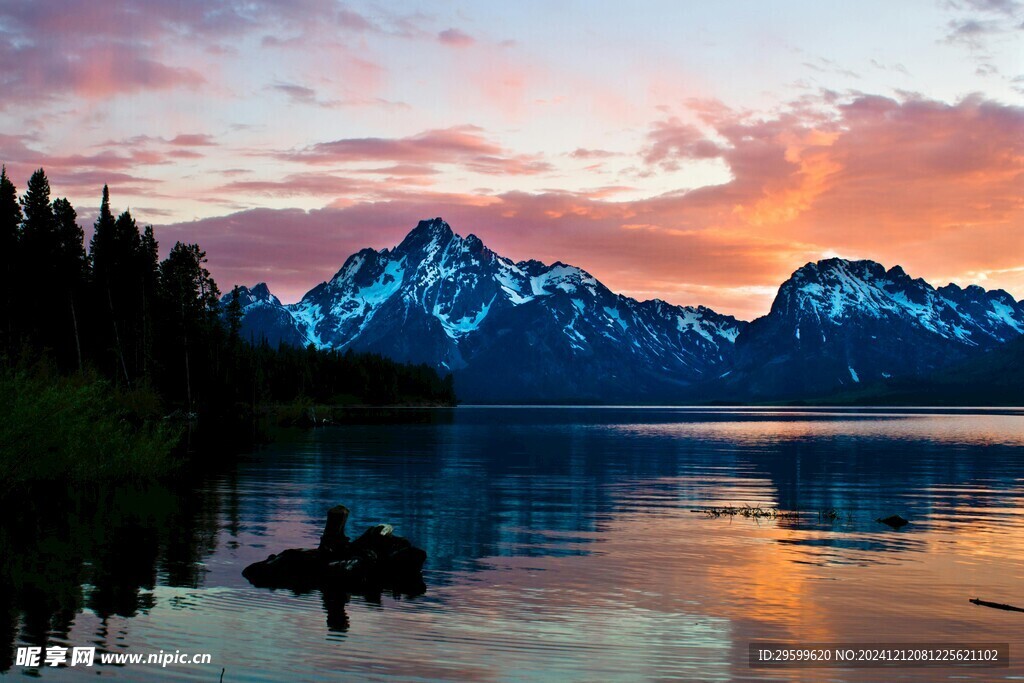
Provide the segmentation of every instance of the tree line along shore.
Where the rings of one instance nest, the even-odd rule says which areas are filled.
[[[196,443],[251,439],[259,417],[299,423],[342,406],[449,406],[455,403],[453,382],[428,366],[397,363],[379,355],[271,345],[241,337],[241,308],[236,287],[222,304],[220,290],[207,269],[207,256],[198,244],[176,242],[161,261],[153,226],[141,227],[127,209],[115,217],[106,185],[88,245],[74,206],[65,198],[53,198],[44,169],[34,172],[21,196],[4,167],[0,175],[0,403],[8,417],[0,421],[0,478],[9,488],[20,482],[154,477],[172,472],[188,460],[187,447]]]

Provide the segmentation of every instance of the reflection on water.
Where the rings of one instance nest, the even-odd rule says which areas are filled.
[[[889,680],[892,672],[873,670],[750,671],[746,646],[752,638],[828,642],[973,640],[1010,642],[1012,667],[988,670],[901,669],[904,678],[990,680],[1024,676],[1024,617],[973,606],[967,598],[1024,604],[1024,413],[1017,411],[890,411],[634,409],[460,409],[442,420],[396,425],[358,425],[314,431],[254,454],[230,470],[176,491],[165,489],[94,491],[8,503],[0,512],[0,671],[21,672],[12,660],[16,645],[93,645],[112,652],[212,652],[212,667],[104,667],[102,674],[129,681],[168,677],[215,680],[224,666],[226,681],[341,678],[527,680],[628,680],[672,677],[708,680]],[[426,595],[414,599],[258,590],[239,575],[245,565],[283,547],[315,546],[326,509],[337,502],[352,508],[351,530],[384,520],[429,552]],[[784,519],[709,518],[691,510],[724,505],[776,506],[802,514]],[[43,669],[42,678],[95,675],[96,669]],[[894,512],[912,521],[898,532],[873,521]],[[818,511],[835,508],[839,518],[828,522]]]

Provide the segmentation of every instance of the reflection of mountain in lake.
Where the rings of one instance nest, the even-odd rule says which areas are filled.
[[[1012,509],[1021,502],[1013,487],[1024,477],[1020,415],[937,416],[933,415],[757,411],[458,409],[450,421],[393,425],[358,425],[309,432],[290,442],[278,442],[190,491],[157,487],[9,501],[0,518],[0,670],[10,669],[15,643],[82,642],[82,627],[106,648],[133,646],[131,630],[122,643],[110,623],[153,621],[167,600],[179,601],[203,620],[211,609],[267,609],[268,594],[252,590],[240,575],[241,567],[280,548],[315,546],[326,508],[342,502],[352,509],[351,533],[382,520],[393,521],[397,531],[428,551],[426,604],[448,611],[441,589],[495,564],[579,558],[590,567],[601,568],[611,531],[621,532],[621,520],[660,519],[707,505],[771,505],[808,512],[797,521],[761,522],[788,527],[785,559],[812,564],[875,564],[928,550],[922,540],[929,531],[956,530],[966,542],[982,529],[1020,529]],[[331,631],[349,627],[348,595],[311,595]],[[752,520],[706,520],[694,515],[686,533],[728,534]],[[657,536],[677,531],[651,527],[637,544],[658,563]],[[874,518],[894,512],[908,516],[912,524],[897,533],[874,522]],[[817,519],[817,510],[837,508],[843,517],[834,524]],[[305,598],[273,593],[274,606]]]

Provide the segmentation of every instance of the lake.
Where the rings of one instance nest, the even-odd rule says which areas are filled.
[[[13,676],[28,672],[46,679],[189,680],[223,681],[328,680],[710,680],[1006,680],[1024,677],[1024,614],[971,605],[969,597],[1024,606],[1024,410],[745,409],[669,408],[466,408],[413,412],[404,423],[319,428],[276,442],[217,472],[176,487],[118,488],[6,505],[0,527],[0,632],[4,640],[0,669]],[[285,547],[316,546],[327,508],[340,503],[350,507],[349,536],[382,521],[427,550],[426,594],[414,597],[301,594],[252,588],[240,573],[243,567]],[[750,641],[839,642],[1009,642],[1011,666],[1003,669],[752,669],[747,665]],[[98,651],[211,653],[210,665],[134,665],[27,669],[14,663],[15,646],[97,646]],[[777,519],[706,515],[700,508],[762,506],[800,513]],[[898,531],[875,521],[896,512],[911,521]]]

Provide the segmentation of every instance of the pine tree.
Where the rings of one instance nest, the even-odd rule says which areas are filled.
[[[54,220],[55,253],[53,289],[56,295],[64,299],[69,316],[70,330],[73,337],[76,362],[79,370],[83,368],[81,333],[79,322],[80,299],[87,276],[88,262],[84,248],[84,232],[77,222],[77,213],[69,201],[64,198],[55,200],[52,205]],[[64,317],[58,308],[56,315],[58,319]]]
[[[21,205],[24,216],[23,225],[24,236],[27,240],[33,232],[44,236],[53,230],[53,214],[50,199],[50,186],[44,170],[41,168],[34,172],[28,183],[25,195],[21,198]]]
[[[130,211],[126,210],[117,217],[114,227],[117,270],[113,273],[114,279],[112,291],[115,313],[120,325],[121,342],[128,366],[128,371],[132,379],[137,379],[144,366],[143,330],[144,312],[144,297],[142,293],[142,252],[141,235],[136,222]]]
[[[94,226],[94,233],[90,242],[90,254],[93,262],[94,274],[98,282],[107,279],[113,263],[109,263],[113,257],[109,254],[113,249],[115,220],[110,208],[109,191],[108,186],[104,185],[102,195],[100,211]]]
[[[155,336],[158,323],[156,316],[157,307],[156,303],[159,284],[159,265],[158,246],[152,226],[146,226],[140,241],[138,260],[139,277],[141,282],[140,292],[141,296],[141,344],[143,352],[141,372],[146,376],[150,373],[155,350]]]
[[[123,289],[129,283],[123,282],[126,269],[131,269],[134,244],[125,244],[110,208],[109,190],[106,184],[103,189],[100,211],[94,226],[94,233],[90,243],[90,256],[92,261],[97,311],[103,311],[102,317],[106,319],[101,328],[111,331],[106,346],[112,350],[125,381],[130,384],[131,380],[125,353],[123,312],[120,305]]]
[[[239,340],[242,321],[242,307],[240,301],[240,289],[236,284],[232,290],[230,299],[226,309],[226,318],[228,326],[229,338],[232,347],[236,346]]]
[[[178,241],[160,267],[161,289],[167,311],[166,315],[171,324],[175,340],[180,342],[186,404],[191,412],[195,406],[192,377],[193,349],[202,338],[213,340],[214,331],[219,327],[219,291],[209,272],[205,267],[207,260],[205,252],[196,244],[185,244]]]
[[[56,239],[54,215],[50,200],[50,187],[44,171],[41,167],[31,177],[28,183],[25,195],[20,199],[23,216],[21,236],[23,273],[31,283],[49,275],[49,270],[56,252]]]
[[[19,239],[22,214],[15,185],[9,180],[5,165],[0,172],[0,355],[9,359],[17,346],[16,337],[17,336],[14,291],[17,280],[17,265],[20,259]]]
[[[22,286],[21,300],[15,304],[21,307],[21,323],[25,333],[35,349],[57,351],[53,320],[48,310],[52,303],[57,255],[57,245],[54,216],[50,200],[50,187],[44,171],[40,168],[32,174],[25,192],[20,201],[23,217],[21,229],[19,261],[16,265],[19,271],[17,277]]]

